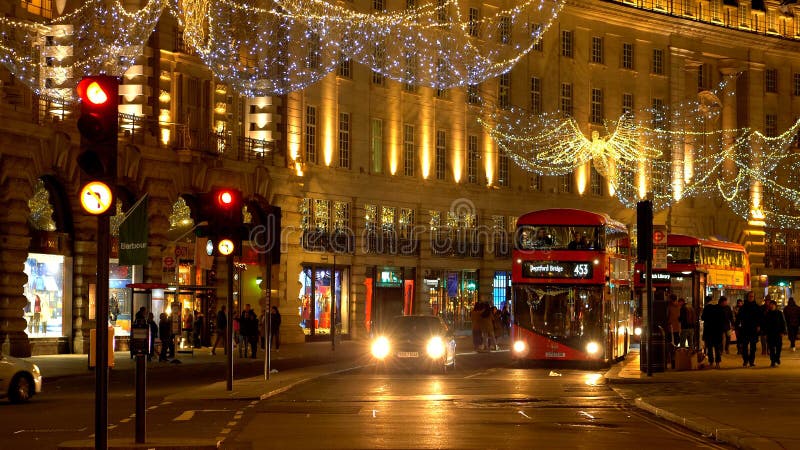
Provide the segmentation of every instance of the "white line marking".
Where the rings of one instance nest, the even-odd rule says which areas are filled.
[[[154,405],[156,406],[152,406],[147,409],[149,410],[153,410],[159,407],[158,405]]]
[[[190,410],[187,411],[185,411],[180,415],[174,419],[172,420],[175,421],[187,421],[192,419],[196,411]]]
[[[231,432],[231,429],[227,428],[223,428],[225,429],[222,429],[220,433],[223,434],[227,434]]]
[[[120,420],[120,423],[126,423],[131,421],[131,418],[127,418]]]
[[[238,421],[232,421],[227,424],[228,427],[232,427],[236,426],[237,422]]]
[[[527,415],[524,411],[518,410],[518,413],[524,417],[528,419],[531,419],[531,417]]]

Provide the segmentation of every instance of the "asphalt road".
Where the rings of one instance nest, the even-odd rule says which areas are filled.
[[[148,374],[147,436],[219,440],[227,449],[313,449],[434,448],[485,449],[489,448],[608,449],[631,448],[645,444],[650,448],[728,448],[629,407],[605,382],[599,371],[568,369],[518,368],[509,363],[508,353],[460,355],[456,369],[445,374],[410,371],[382,371],[372,367],[319,378],[267,399],[165,401],[166,396],[182,390],[224,380],[224,364],[155,366]],[[78,376],[49,381],[46,392],[26,405],[0,404],[0,449],[53,449],[66,440],[92,439],[94,415],[94,376]],[[109,439],[134,437],[134,372],[112,370],[109,398]],[[263,361],[244,361],[236,366],[237,377],[258,376],[263,369]],[[286,370],[315,362],[313,360],[281,360],[279,369]]]

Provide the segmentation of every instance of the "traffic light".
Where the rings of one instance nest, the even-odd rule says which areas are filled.
[[[649,200],[646,200],[637,202],[637,255],[640,262],[653,259],[653,203]]]
[[[115,77],[104,75],[84,77],[77,86],[77,93],[81,103],[81,113],[77,122],[77,126],[81,136],[81,150],[77,161],[79,166],[89,181],[102,181],[112,185],[116,182],[117,174],[118,108],[118,102],[119,80]]]
[[[243,216],[242,212],[243,204],[242,194],[239,190],[228,188],[216,188],[211,191],[199,195],[199,199],[201,212],[200,219],[207,222],[207,226],[203,233],[207,235],[211,243],[208,249],[213,254],[224,256],[241,255],[243,228]]]

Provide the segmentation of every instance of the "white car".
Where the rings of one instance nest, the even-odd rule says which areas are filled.
[[[42,386],[42,377],[38,366],[25,360],[5,355],[0,355],[0,398],[7,396],[12,403],[22,403],[27,401],[36,393],[40,393]]]

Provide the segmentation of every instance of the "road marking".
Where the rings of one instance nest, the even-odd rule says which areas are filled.
[[[147,409],[149,410],[153,410],[159,407],[158,405],[154,405],[156,406],[152,406]]]
[[[579,414],[584,415],[582,416],[589,418],[587,419],[594,420],[595,418],[595,417],[588,413],[584,411],[579,411]]]
[[[373,409],[372,412],[372,417],[375,418],[376,418],[376,413],[377,415],[378,410]]]
[[[37,433],[58,432],[76,432],[74,431],[81,432],[87,430],[87,426],[79,429],[23,429],[15,431],[13,434],[28,433]]]
[[[114,424],[115,425],[109,425],[108,428],[110,430],[117,428],[118,425]]]
[[[238,421],[232,421],[227,424],[228,427],[232,427],[236,426],[237,422]]]
[[[172,402],[168,401],[164,401],[160,403],[160,405],[164,405],[164,406],[172,404]]]
[[[130,418],[133,419],[131,418],[135,418],[135,414],[136,413],[132,414],[128,417]]]
[[[518,413],[524,417],[528,419],[531,419],[531,417],[527,415],[524,411],[520,410],[518,410]]]
[[[230,410],[220,409],[204,409],[202,410],[189,410],[185,411],[177,417],[172,420],[175,421],[187,421],[191,420],[194,416],[196,412],[230,412]]]
[[[229,428],[226,428],[222,429],[220,433],[223,434],[227,434],[231,432],[231,429]]]
[[[126,423],[131,421],[131,418],[127,418],[120,420],[120,423]]]

